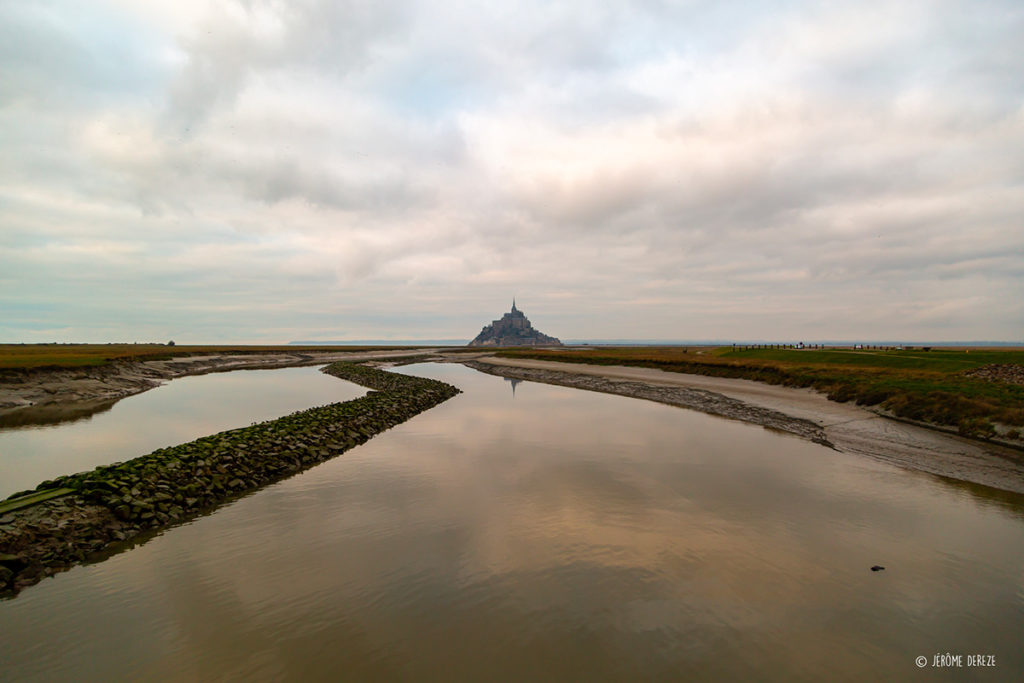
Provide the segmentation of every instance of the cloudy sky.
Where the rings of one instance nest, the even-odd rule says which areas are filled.
[[[540,330],[563,338],[1024,340],[1024,2],[973,0],[811,2],[627,1],[424,2],[381,0],[102,1],[0,0],[0,341],[285,342],[298,339],[471,338],[515,298]]]

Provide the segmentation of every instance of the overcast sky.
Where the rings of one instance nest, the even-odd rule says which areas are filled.
[[[1019,0],[795,2],[775,1],[428,2],[302,0],[211,2],[0,0],[0,341],[285,342],[298,339],[471,338],[509,307],[513,297],[541,331],[561,338],[1023,340],[1024,327],[1024,3]]]

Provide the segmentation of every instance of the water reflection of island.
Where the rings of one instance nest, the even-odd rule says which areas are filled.
[[[517,385],[523,381],[522,379],[506,377],[502,378],[507,382],[511,383],[513,398],[515,395],[515,390]]]

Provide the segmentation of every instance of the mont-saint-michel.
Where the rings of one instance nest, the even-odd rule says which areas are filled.
[[[561,346],[560,340],[554,337],[542,333],[534,328],[524,313],[518,309],[514,299],[511,310],[498,319],[485,326],[477,336],[470,342],[469,346],[497,347],[514,346]]]

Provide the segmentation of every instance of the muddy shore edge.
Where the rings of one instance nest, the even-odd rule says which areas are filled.
[[[438,349],[423,348],[386,351],[273,352],[250,354],[224,353],[177,357],[163,360],[134,360],[116,361],[105,365],[62,368],[0,369],[0,418],[17,419],[22,416],[26,422],[45,421],[49,413],[57,417],[61,412],[88,411],[91,405],[102,405],[158,387],[170,380],[187,376],[252,369],[272,369],[318,365],[341,361],[359,362],[371,359],[385,359],[434,354]],[[44,420],[35,420],[41,414]]]
[[[5,511],[0,506],[0,596],[11,595],[49,576],[83,562],[100,560],[114,551],[157,532],[209,512],[245,494],[295,474],[338,455],[460,393],[456,387],[434,380],[403,375],[340,361],[323,368],[326,373],[372,389],[362,398],[309,409],[248,427],[221,432],[184,444],[158,450],[134,459],[43,482],[35,491],[61,493],[59,497],[26,507]],[[27,491],[4,500],[9,506]]]

